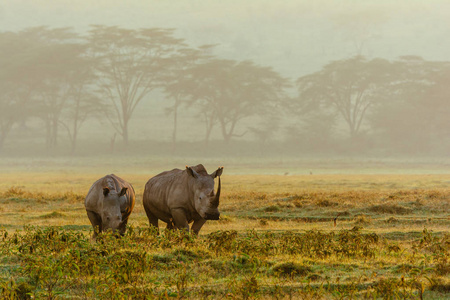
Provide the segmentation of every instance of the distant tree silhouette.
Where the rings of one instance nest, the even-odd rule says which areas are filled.
[[[395,77],[389,88],[389,97],[382,100],[375,108],[371,118],[371,126],[383,144],[404,153],[427,152],[443,144],[450,141],[450,122],[448,117],[450,113],[450,88],[448,84],[450,79],[450,62],[428,61],[416,56],[403,56],[393,62]]]
[[[64,116],[60,122],[67,131],[70,142],[71,154],[74,154],[76,149],[78,137],[80,129],[89,116],[102,116],[103,114],[104,101],[99,98],[95,92],[95,81],[96,79],[93,72],[92,61],[84,56],[80,58],[76,68],[72,68],[72,73],[70,79],[70,84],[71,88],[69,93],[64,111]]]
[[[383,59],[375,59],[368,61],[360,55],[352,58],[344,60],[336,61],[324,66],[322,70],[299,78],[297,82],[299,94],[299,101],[304,102],[304,106],[309,108],[314,107],[326,110],[331,110],[335,112],[344,120],[348,127],[349,134],[352,139],[356,138],[359,134],[367,113],[371,106],[385,94],[387,90],[386,86],[390,84],[392,70],[389,62]]]
[[[96,60],[96,67],[99,89],[102,96],[110,101],[112,113],[106,115],[117,132],[123,137],[123,141],[127,146],[129,138],[128,132],[129,122],[137,106],[153,89],[161,87],[168,79],[169,71],[175,64],[174,58],[178,55],[176,51],[184,46],[181,39],[174,38],[172,29],[155,28],[135,30],[96,25],[89,32],[88,40],[91,54]]]
[[[63,111],[68,108],[69,101],[74,95],[76,89],[79,88],[75,78],[80,78],[80,73],[83,74],[87,68],[84,59],[85,47],[81,43],[79,35],[74,32],[72,28],[61,28],[49,29],[45,27],[30,28],[27,33],[39,43],[39,47],[35,49],[36,57],[33,63],[33,67],[41,79],[37,88],[34,98],[37,102],[37,113],[44,121],[46,125],[46,144],[48,150],[53,150],[57,145],[59,127],[62,123]]]
[[[10,121],[7,127],[11,129],[11,124],[21,118],[37,116],[43,119],[46,125],[46,139],[47,149],[51,150],[56,146],[61,115],[71,91],[71,83],[74,67],[79,68],[79,60],[83,50],[79,43],[78,36],[69,28],[62,28],[50,29],[46,27],[35,27],[26,29],[15,34],[7,33],[10,39],[3,49],[15,49],[13,53],[4,57],[9,57],[10,62],[5,70],[6,82],[11,82],[8,99],[10,107],[17,106],[17,112],[4,119]]]
[[[30,72],[29,60],[33,57],[33,49],[32,42],[22,36],[22,33],[6,32],[1,32],[0,35],[0,125],[0,150],[3,148],[4,144],[14,125],[25,120],[30,112],[29,108],[29,104],[32,92],[36,84],[35,79]]]
[[[191,103],[196,105],[204,119],[206,130],[205,141],[209,141],[212,130],[217,123],[220,127],[222,135],[227,144],[234,136],[241,136],[246,133],[236,133],[237,124],[243,119],[257,115],[262,115],[271,111],[277,106],[279,100],[283,99],[287,80],[269,67],[261,67],[249,61],[240,62],[213,58],[205,62],[196,65],[187,71],[185,86],[191,87],[184,93],[190,94]]]
[[[188,103],[191,86],[191,82],[185,78],[189,78],[191,69],[196,65],[211,58],[211,56],[207,54],[207,50],[214,46],[208,45],[204,45],[197,49],[191,48],[184,48],[179,51],[179,56],[174,59],[174,67],[171,71],[164,86],[164,93],[171,99],[173,99],[173,105],[167,108],[166,111],[167,115],[173,114],[172,149],[176,149],[178,123],[178,111],[181,106]]]

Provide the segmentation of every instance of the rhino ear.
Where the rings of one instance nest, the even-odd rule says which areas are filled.
[[[126,194],[128,188],[124,187],[125,188],[122,188],[119,194],[119,198],[120,197]]]
[[[223,167],[219,167],[216,171],[210,174],[211,177],[214,178],[218,177],[218,176],[220,177],[221,176],[223,171]]]
[[[195,171],[190,167],[186,166],[186,170],[189,175],[195,178],[198,178],[198,173]]]
[[[108,187],[104,187],[103,190],[103,195],[106,197],[109,193],[110,191]]]

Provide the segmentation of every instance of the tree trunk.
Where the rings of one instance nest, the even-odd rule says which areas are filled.
[[[205,113],[204,112],[205,118],[206,130],[205,141],[205,145],[208,146],[210,138],[210,137],[214,124],[213,117],[214,119],[214,114],[212,114],[208,119],[208,115]]]
[[[231,124],[230,128],[227,132],[226,124],[227,125],[223,119],[221,119],[220,123],[221,125],[222,133],[224,140],[226,144],[230,144],[229,143],[233,135],[235,127],[237,121],[234,119]]]
[[[55,117],[52,122],[52,148],[56,148],[57,144],[57,140],[58,124],[58,119],[59,118]]]
[[[71,141],[71,155],[74,155],[76,147],[77,139],[77,127],[75,122],[75,124],[73,134]]]
[[[125,146],[128,146],[129,141],[128,130],[128,120],[124,120],[123,129],[122,127],[123,131],[122,137],[123,135],[123,141]]]
[[[122,131],[123,142],[125,146],[125,150],[126,150],[129,143],[129,136],[128,127],[129,117],[128,112],[127,101],[122,100],[122,118],[123,122]]]
[[[74,120],[73,125],[73,133],[71,139],[71,155],[74,155],[76,147],[77,136],[78,132],[78,121],[80,114],[80,99],[78,96],[76,99],[76,107]]]
[[[51,147],[51,124],[50,119],[47,119],[45,123],[46,123],[46,147],[47,151],[50,151]]]

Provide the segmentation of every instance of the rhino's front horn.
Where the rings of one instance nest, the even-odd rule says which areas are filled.
[[[213,205],[217,207],[219,206],[219,201],[221,189],[221,181],[219,176],[219,180],[218,189],[216,195],[213,202]]]

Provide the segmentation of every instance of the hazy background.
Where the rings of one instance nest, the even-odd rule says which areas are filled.
[[[194,0],[178,1],[100,0],[96,1],[44,0],[7,0],[0,3],[0,29],[14,31],[36,26],[71,27],[80,32],[86,31],[91,24],[115,25],[127,28],[163,27],[176,29],[175,35],[196,46],[204,44],[219,44],[215,50],[218,56],[240,60],[249,59],[259,64],[271,66],[283,75],[294,78],[316,71],[329,62],[359,54],[369,57],[380,57],[392,59],[405,55],[418,55],[427,60],[449,60],[450,2],[443,0],[425,1],[417,0],[377,1],[333,0],[305,1],[272,1],[268,0],[252,1],[198,1]],[[357,44],[364,42],[361,52]]]
[[[0,2],[0,30],[3,35],[2,56],[4,87],[1,118],[4,138],[0,155],[4,159],[20,158],[95,157],[153,157],[152,162],[163,161],[161,168],[175,167],[174,161],[181,164],[206,160],[235,163],[248,162],[250,167],[266,161],[273,165],[289,165],[292,160],[299,166],[307,164],[306,170],[317,164],[343,159],[363,165],[382,160],[384,166],[392,166],[394,161],[438,166],[441,173],[449,170],[450,138],[450,90],[447,86],[450,78],[450,2],[443,1],[136,1],[103,0],[97,1],[8,0]],[[167,37],[182,39],[188,49],[198,49],[203,45],[215,45],[196,54],[210,56],[181,62],[164,64],[182,72],[171,78],[180,85],[167,93],[168,79],[143,97],[130,117],[127,142],[113,124],[116,117],[110,110],[115,96],[108,98],[99,88],[101,78],[107,78],[98,68],[93,71],[97,77],[88,83],[89,88],[80,101],[89,102],[95,93],[95,104],[88,110],[100,112],[91,114],[79,126],[75,148],[65,127],[71,122],[73,107],[69,105],[68,83],[55,83],[67,73],[52,66],[68,66],[69,57],[86,57],[83,53],[60,49],[68,58],[45,50],[32,60],[33,46],[17,42],[33,38],[23,33],[41,25],[40,33],[63,27],[86,38],[94,24],[122,29],[160,28],[173,30]],[[52,133],[49,101],[55,95],[63,100],[61,113]],[[27,79],[31,71],[24,58],[50,72],[49,78],[39,72]],[[233,110],[246,111],[236,123],[230,136],[223,134],[232,127]],[[173,111],[175,94],[180,95],[175,136]],[[84,43],[83,39],[65,37],[55,44]],[[10,48],[8,32],[16,34],[17,48]],[[224,96],[208,101],[216,88]],[[56,43],[45,38],[37,42],[50,47]],[[224,119],[227,124],[221,124],[217,116],[229,113]],[[157,74],[163,74],[162,69],[146,69]],[[214,123],[208,136],[208,119]],[[5,121],[13,115],[22,115],[15,120]],[[21,56],[16,54],[25,48],[30,50]],[[8,80],[23,87],[14,89]],[[344,94],[341,104],[334,101]],[[210,78],[209,85],[199,83]],[[245,89],[245,95],[235,96]],[[343,106],[349,109],[347,118]],[[46,79],[36,84],[39,77]]]

